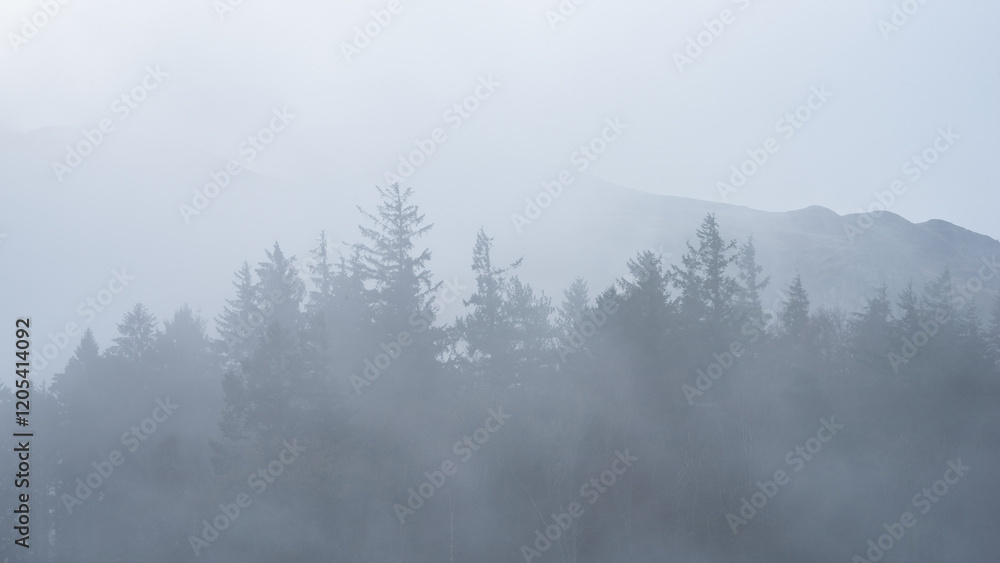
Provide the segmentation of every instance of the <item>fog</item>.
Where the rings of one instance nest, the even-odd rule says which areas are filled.
[[[985,2],[859,1],[824,4],[730,0],[665,4],[644,1],[344,2],[11,0],[0,6],[0,283],[9,367],[0,374],[0,561],[563,561],[987,561],[995,558],[1000,350],[1000,251],[994,157],[1000,147],[997,5]]]

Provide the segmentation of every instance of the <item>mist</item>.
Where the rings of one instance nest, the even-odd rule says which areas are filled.
[[[235,561],[526,562],[988,561],[995,558],[1000,372],[1000,247],[994,165],[1000,127],[996,4],[893,0],[822,5],[736,0],[665,5],[646,1],[350,2],[12,0],[0,7],[0,286],[9,362],[0,383],[0,561]]]

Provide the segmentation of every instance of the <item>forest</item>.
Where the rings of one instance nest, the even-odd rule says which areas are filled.
[[[185,304],[163,320],[137,302],[118,324],[118,336],[102,344],[88,329],[65,368],[33,390],[32,513],[31,561],[382,562],[870,561],[987,561],[1000,546],[990,526],[998,492],[993,475],[1000,443],[1000,308],[995,273],[986,268],[980,280],[957,280],[946,270],[901,287],[872,286],[860,311],[813,307],[801,279],[771,279],[757,261],[754,239],[731,240],[713,215],[706,216],[676,264],[649,250],[608,268],[619,272],[616,283],[596,289],[579,277],[555,300],[518,277],[519,258],[497,258],[488,232],[470,233],[470,287],[434,277],[421,239],[432,227],[408,190],[396,184],[379,189],[380,205],[361,214],[357,240],[344,255],[332,251],[322,232],[310,257],[288,256],[277,243],[238,268],[223,314],[206,320]],[[16,518],[9,510],[2,515],[3,561],[30,560],[10,549]],[[0,411],[13,412],[14,390],[2,388]],[[764,289],[778,286],[780,300],[763,303]],[[4,477],[0,493],[13,497],[13,480]],[[7,451],[17,447],[9,433],[0,440]]]

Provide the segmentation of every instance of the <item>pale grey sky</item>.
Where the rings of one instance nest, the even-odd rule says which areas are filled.
[[[93,322],[105,344],[122,312],[136,300],[151,301],[161,318],[186,300],[216,312],[240,261],[256,262],[273,239],[301,256],[321,228],[341,239],[356,240],[357,205],[374,206],[374,189],[421,140],[434,139],[434,151],[406,180],[433,221],[488,225],[497,239],[518,240],[509,218],[562,170],[574,167],[573,152],[602,134],[609,118],[627,126],[584,173],[646,192],[721,201],[718,185],[773,137],[766,160],[727,201],[757,209],[783,211],[819,204],[844,215],[867,207],[897,179],[906,187],[889,208],[913,222],[940,218],[995,238],[1000,235],[995,157],[999,148],[1000,52],[994,26],[1000,5],[988,1],[926,2],[889,0],[816,3],[767,0],[657,2],[596,0],[412,1],[321,2],[248,0],[221,13],[222,0],[110,1],[8,0],[0,8],[0,168],[0,257],[5,267],[3,318],[31,314],[49,331],[83,319],[76,306],[109,284],[112,270],[127,267],[138,278]],[[179,208],[232,158],[249,168],[187,224]],[[76,169],[58,174],[51,163],[67,164],[66,145],[79,145],[104,119],[114,127]],[[241,142],[274,124],[275,111],[285,116],[266,149],[252,153]],[[907,160],[935,145],[946,148],[917,180]],[[919,7],[894,31],[878,23],[892,21],[895,6]],[[809,119],[791,134],[778,120],[797,110]],[[471,230],[458,245],[466,255],[475,234]],[[365,45],[358,30],[378,31]],[[463,117],[454,104],[476,106]],[[124,110],[133,91],[143,98]],[[697,55],[679,66],[676,54]],[[688,40],[706,44],[698,53]]]

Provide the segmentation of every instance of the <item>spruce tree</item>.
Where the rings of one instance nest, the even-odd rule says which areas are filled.
[[[423,396],[438,392],[436,386],[442,373],[439,359],[443,354],[445,341],[444,330],[434,325],[437,316],[433,306],[440,294],[441,283],[434,283],[427,263],[431,257],[430,249],[416,250],[416,240],[427,234],[433,225],[425,223],[425,217],[411,201],[412,189],[401,190],[397,183],[386,189],[377,188],[382,200],[373,214],[358,207],[370,226],[358,226],[364,242],[354,245],[357,259],[354,265],[356,277],[369,289],[373,338],[363,345],[366,361],[374,358],[386,348],[393,349],[400,346],[399,339],[404,337],[409,343],[378,377],[397,381],[397,392]],[[360,362],[351,366],[352,374],[350,378],[355,387],[370,384],[363,377],[363,371],[374,373],[374,368]],[[401,416],[398,424],[405,424],[405,419]]]
[[[763,269],[756,261],[756,250],[752,235],[739,249],[736,262],[739,287],[737,295],[737,315],[744,321],[762,326],[765,320],[761,300],[761,293],[770,282],[770,275],[760,279]]]
[[[544,295],[536,297],[530,285],[524,284],[515,276],[508,277],[507,273],[521,266],[520,258],[504,269],[492,265],[492,240],[481,228],[474,246],[472,268],[476,275],[477,291],[463,304],[474,309],[456,322],[454,331],[465,345],[468,360],[480,379],[492,387],[504,389],[525,379],[530,368],[540,369],[551,332],[548,320],[551,310],[550,302]]]
[[[779,318],[785,334],[797,338],[802,338],[806,333],[809,323],[810,302],[806,291],[803,286],[800,275],[796,275],[793,281],[786,289],[787,296],[782,302]]]
[[[683,335],[674,335],[675,308],[671,301],[668,285],[669,280],[663,269],[660,257],[649,250],[640,253],[627,263],[630,279],[622,278],[618,280],[620,304],[616,304],[604,299],[600,308],[614,310],[615,324],[620,326],[619,345],[625,359],[634,365],[634,371],[646,378],[662,377],[671,351],[664,345],[669,334],[683,339]]]
[[[682,320],[686,326],[700,334],[720,336],[724,339],[724,321],[733,319],[736,300],[740,287],[738,282],[729,272],[730,266],[740,257],[736,251],[736,240],[726,241],[722,238],[714,214],[708,214],[697,231],[698,247],[687,244],[688,250],[682,258],[681,266],[673,266],[673,278],[680,291],[679,303]]]
[[[116,325],[120,336],[113,339],[115,344],[107,351],[111,355],[132,362],[139,362],[151,351],[158,333],[156,319],[142,303],[136,303],[130,312],[126,313],[122,321]]]
[[[259,336],[250,324],[250,314],[259,314],[258,306],[260,301],[259,288],[255,282],[249,264],[245,261],[242,266],[236,273],[236,279],[233,283],[236,289],[236,297],[226,300],[226,305],[216,321],[221,340],[217,343],[219,350],[223,352],[234,362],[247,356],[253,349]]]
[[[1000,370],[1000,294],[994,300],[993,306],[991,310],[991,316],[988,328],[986,332],[986,338],[989,348],[995,369]]]
[[[325,231],[322,231],[319,236],[316,248],[311,251],[312,260],[308,263],[307,269],[314,288],[309,292],[306,307],[307,314],[314,315],[329,308],[335,298],[334,289],[335,272],[334,265],[330,259],[328,245]]]
[[[923,315],[920,298],[914,290],[912,282],[909,282],[900,293],[896,304],[900,312],[898,318],[894,320],[895,334],[895,339],[901,341],[903,337],[912,337],[915,332],[920,329],[919,323]]]
[[[506,268],[497,268],[492,265],[492,239],[485,234],[484,229],[479,230],[473,250],[472,269],[476,276],[477,291],[462,303],[467,307],[472,307],[472,311],[456,321],[455,332],[466,343],[468,358],[482,369],[499,360],[506,350],[513,335],[511,323],[504,316],[505,312],[504,308],[508,282],[506,273],[520,265],[521,259]]]
[[[564,291],[563,298],[558,310],[558,326],[566,337],[578,328],[586,313],[591,309],[587,283],[583,278],[578,277],[574,279],[569,288]]]
[[[424,215],[420,214],[418,207],[410,203],[413,191],[409,188],[402,192],[398,184],[392,184],[388,189],[377,188],[382,200],[374,214],[357,207],[370,222],[371,226],[358,227],[365,242],[355,245],[360,255],[359,268],[363,279],[374,284],[375,313],[378,321],[386,327],[390,333],[406,327],[412,314],[429,314],[433,322],[433,314],[429,307],[433,294],[442,285],[433,283],[431,271],[426,266],[432,255],[427,248],[415,255],[415,241],[428,233],[434,224],[424,224]]]
[[[298,270],[294,265],[296,259],[294,255],[287,258],[276,241],[271,251],[266,251],[267,260],[260,262],[256,270],[259,285],[258,296],[260,313],[263,317],[263,325],[270,326],[276,323],[291,334],[295,334],[300,321],[300,306],[305,294],[305,285],[299,276]]]
[[[887,295],[887,287],[883,284],[877,288],[874,296],[868,297],[864,309],[860,312],[855,314],[851,324],[852,340],[852,347],[857,360],[866,367],[881,370],[886,369],[885,359],[895,342],[891,311],[891,304]]]

